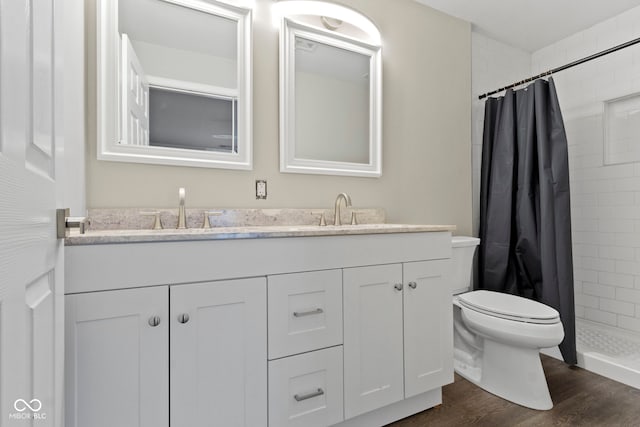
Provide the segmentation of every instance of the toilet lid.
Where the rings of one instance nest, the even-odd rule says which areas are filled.
[[[478,290],[459,295],[458,299],[461,305],[466,308],[489,315],[505,319],[529,323],[546,324],[551,324],[559,322],[559,313],[554,309],[546,305],[526,298],[504,293],[484,290]]]

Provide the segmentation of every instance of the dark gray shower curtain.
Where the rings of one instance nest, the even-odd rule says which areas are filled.
[[[560,347],[565,363],[576,364],[574,301],[568,159],[566,134],[553,80],[537,80],[526,89],[516,91],[508,90],[502,98],[489,98],[486,103],[483,141],[480,204],[479,280],[475,288],[506,292],[537,300],[558,310],[564,327],[565,337]]]

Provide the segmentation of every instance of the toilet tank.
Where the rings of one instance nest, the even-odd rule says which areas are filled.
[[[476,248],[480,244],[480,239],[474,237],[460,236],[454,236],[452,239],[452,248],[451,283],[453,296],[470,290],[472,269],[473,259]]]

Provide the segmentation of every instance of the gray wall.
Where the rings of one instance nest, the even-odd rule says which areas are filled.
[[[96,160],[95,83],[95,5],[89,4],[87,10],[87,207],[92,208],[121,207],[172,207],[177,205],[177,189],[184,186],[187,191],[187,206],[215,208],[230,207],[330,207],[338,192],[346,191],[350,194],[356,207],[385,207],[390,222],[456,224],[460,235],[471,233],[471,143],[470,139],[471,53],[470,25],[409,0],[345,0],[340,2],[367,15],[381,30],[383,41],[383,176],[379,178],[364,178],[285,174],[279,173],[278,118],[278,33],[271,22],[271,0],[257,0],[254,12],[253,58],[254,106],[254,171],[236,171],[133,164]],[[268,201],[255,200],[255,179],[268,179]]]

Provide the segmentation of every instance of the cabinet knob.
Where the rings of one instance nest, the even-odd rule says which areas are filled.
[[[403,285],[402,283],[398,283],[394,285],[394,289],[398,290],[396,291],[401,291],[403,289]]]
[[[148,322],[151,327],[155,327],[159,325],[161,320],[160,316],[154,315],[156,316],[151,316],[148,321]]]
[[[178,322],[184,324],[188,322],[190,318],[188,314],[187,313],[183,313],[178,315]]]
[[[417,283],[412,281],[413,282],[409,282],[408,284],[411,289],[416,289],[417,287]]]

